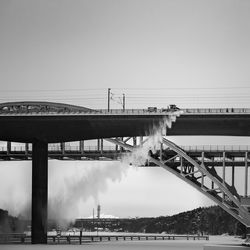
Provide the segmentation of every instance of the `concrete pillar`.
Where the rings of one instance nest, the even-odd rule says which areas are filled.
[[[65,142],[61,142],[63,143],[60,143],[60,147],[62,155],[66,154],[65,153]]]
[[[100,139],[100,146],[101,156],[103,153],[103,139]]]
[[[85,153],[84,152],[84,141],[83,140],[79,142],[79,146],[81,154]]]
[[[233,164],[232,169],[232,181],[231,182],[232,186],[234,186],[235,174],[235,167]]]
[[[7,144],[7,154],[8,156],[11,152],[11,142],[8,141]]]
[[[100,149],[100,139],[97,139],[97,150],[99,153]]]
[[[32,234],[31,238],[32,244],[47,244],[47,217],[48,195],[48,143],[41,141],[35,141],[32,145]]]
[[[28,155],[29,148],[29,144],[27,143],[25,143],[25,155]]]

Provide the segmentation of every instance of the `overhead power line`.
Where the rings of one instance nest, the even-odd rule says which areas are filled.
[[[250,86],[227,86],[225,87],[163,87],[159,88],[153,87],[147,88],[149,87],[141,88],[113,88],[111,89],[128,90],[144,90],[148,91],[157,90],[215,90],[222,89],[220,90],[235,89],[250,89]],[[250,84],[250,81],[249,82]]]
[[[160,88],[154,87],[148,87],[132,88],[134,87],[128,88],[118,88],[114,87],[111,89],[116,90],[120,90],[147,91],[167,90],[223,90],[242,89],[250,89],[250,86],[239,86],[235,85],[237,86],[214,87],[165,87],[158,87]],[[1,92],[21,92],[19,93],[28,92],[54,92],[83,91],[105,91],[108,89],[106,88],[74,88],[76,89],[68,88],[59,88],[57,89],[17,89],[11,90],[5,89],[1,89]],[[243,83],[250,83],[250,81],[246,82]]]

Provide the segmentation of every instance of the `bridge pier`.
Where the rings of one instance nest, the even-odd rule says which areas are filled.
[[[11,152],[11,142],[9,141],[7,141],[7,153],[8,157]]]
[[[41,141],[35,141],[32,145],[32,237],[32,244],[47,244],[47,218],[48,196],[48,143]]]

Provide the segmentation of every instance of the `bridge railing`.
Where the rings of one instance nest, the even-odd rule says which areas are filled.
[[[190,146],[184,145],[186,146],[180,146],[184,151],[189,152],[202,152],[200,151],[209,152],[224,152],[222,151],[229,152],[245,152],[250,151],[250,146],[246,145],[194,145]],[[85,145],[84,148],[84,152],[91,152],[102,151],[116,151],[116,146],[103,146],[102,149],[100,147],[94,146],[89,146]],[[65,144],[64,151],[71,152],[76,152],[81,150],[80,146],[76,146],[66,145]],[[60,145],[49,145],[47,150],[51,152],[62,151],[62,149]],[[28,149],[24,146],[12,146],[10,151],[19,152],[24,152]],[[6,152],[7,150],[7,146],[1,146],[0,148],[0,152]],[[29,144],[28,151],[32,151],[32,146],[33,145]]]
[[[200,151],[209,152],[220,152],[224,151],[237,152],[245,152],[250,150],[250,146],[246,145],[196,145],[192,146],[180,146],[184,151],[189,152],[196,152]]]
[[[72,110],[61,110],[57,111],[51,110],[36,110],[38,111],[30,110],[15,110],[11,111],[7,110],[0,110],[0,116],[11,115],[11,116],[26,115],[83,115],[138,115],[165,115],[175,113],[176,115],[183,114],[250,114],[250,108],[206,108],[202,109],[202,108],[178,109],[158,108],[154,108],[150,109],[109,109],[111,110],[106,109],[84,110],[85,111],[79,110],[78,111]]]
[[[176,110],[162,109],[156,109],[152,110],[146,109],[124,109],[126,110],[120,109],[109,109],[111,110],[105,109],[95,109],[97,110],[83,111],[80,110],[78,111],[71,110],[73,111],[65,110],[54,111],[52,110],[39,110],[35,111],[33,110],[31,111],[27,110],[19,111],[21,110],[16,111],[16,110],[11,111],[7,110],[0,110],[0,115],[4,116],[5,115],[14,115],[12,116],[21,115],[118,115],[122,115],[126,114],[131,115],[144,115],[142,114],[149,115],[162,114],[164,115],[173,113]]]
[[[184,113],[182,114],[197,114],[201,113],[208,114],[222,114],[234,113],[245,114],[245,113],[249,114],[250,112],[250,108],[214,108],[208,109],[210,108],[201,109],[197,109],[191,108],[193,109],[182,109],[180,110]]]
[[[70,151],[74,152],[76,151],[80,151],[80,147],[79,146],[75,146],[65,145],[64,150],[70,152]],[[84,146],[84,150],[85,152],[89,152],[100,151],[100,147],[99,146],[99,150],[97,146]],[[25,146],[12,146],[11,149],[11,151],[18,152],[23,152],[27,149],[26,148]],[[62,149],[59,145],[57,146],[50,146],[49,144],[48,149],[48,151],[62,151]],[[104,151],[115,151],[115,146],[105,146],[101,149]],[[7,150],[7,146],[1,146],[0,148],[0,152],[6,152]],[[32,145],[29,145],[29,146],[28,150],[31,151],[32,149]]]
[[[169,113],[169,114],[174,112],[177,110],[163,109],[159,109],[155,108],[154,110],[144,109],[128,109],[122,110],[124,109],[111,109],[108,111],[107,109],[103,109],[97,110],[99,113],[104,114],[148,114],[165,114]]]

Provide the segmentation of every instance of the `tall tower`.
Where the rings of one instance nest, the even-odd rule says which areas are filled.
[[[100,219],[100,215],[101,207],[99,204],[97,207],[97,218]]]

